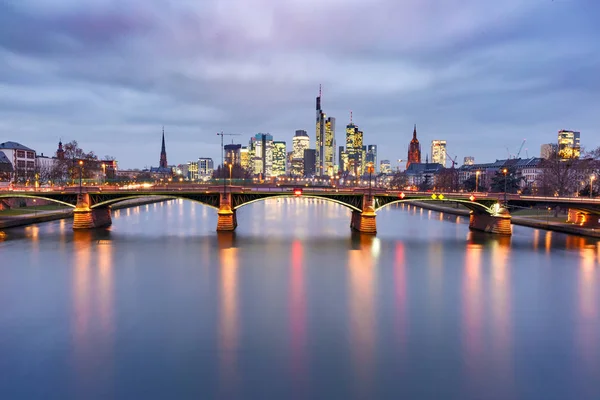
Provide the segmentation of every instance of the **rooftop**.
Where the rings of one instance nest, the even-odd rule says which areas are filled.
[[[8,141],[9,142],[0,143],[0,149],[18,150],[35,151],[32,149],[27,147],[22,145],[22,144],[16,142]]]

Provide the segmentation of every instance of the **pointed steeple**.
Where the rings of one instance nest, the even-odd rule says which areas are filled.
[[[160,158],[159,167],[162,168],[167,168],[168,166],[166,153],[165,138],[164,131],[164,127],[163,125],[162,134],[162,142]]]
[[[416,139],[417,138],[417,134],[416,125],[415,123],[414,128],[413,135],[413,139]]]

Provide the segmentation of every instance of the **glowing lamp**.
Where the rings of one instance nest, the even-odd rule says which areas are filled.
[[[404,199],[405,195],[402,191],[399,195],[400,198],[403,199]]]
[[[475,201],[475,196],[471,195],[469,198],[470,201]]]
[[[296,196],[301,196],[303,192],[302,189],[296,189],[295,188],[294,193]]]

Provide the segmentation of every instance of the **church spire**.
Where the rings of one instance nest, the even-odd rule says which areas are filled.
[[[162,143],[161,150],[159,167],[162,168],[166,168],[168,167],[167,162],[166,149],[165,142],[164,127],[163,125],[162,134]]]
[[[413,135],[413,139],[416,139],[417,138],[417,134],[416,125],[415,123],[414,128]]]

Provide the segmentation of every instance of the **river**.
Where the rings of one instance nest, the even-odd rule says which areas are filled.
[[[337,204],[307,199],[273,199],[244,207],[238,211],[239,226],[235,234],[216,234],[216,210],[187,201],[173,201],[114,211],[111,230],[73,233],[68,219],[6,231],[0,246],[0,399],[151,399],[247,398],[252,399],[600,399],[600,241],[516,226],[510,238],[471,233],[465,218],[400,205],[379,211],[377,237],[350,234],[350,211]]]

